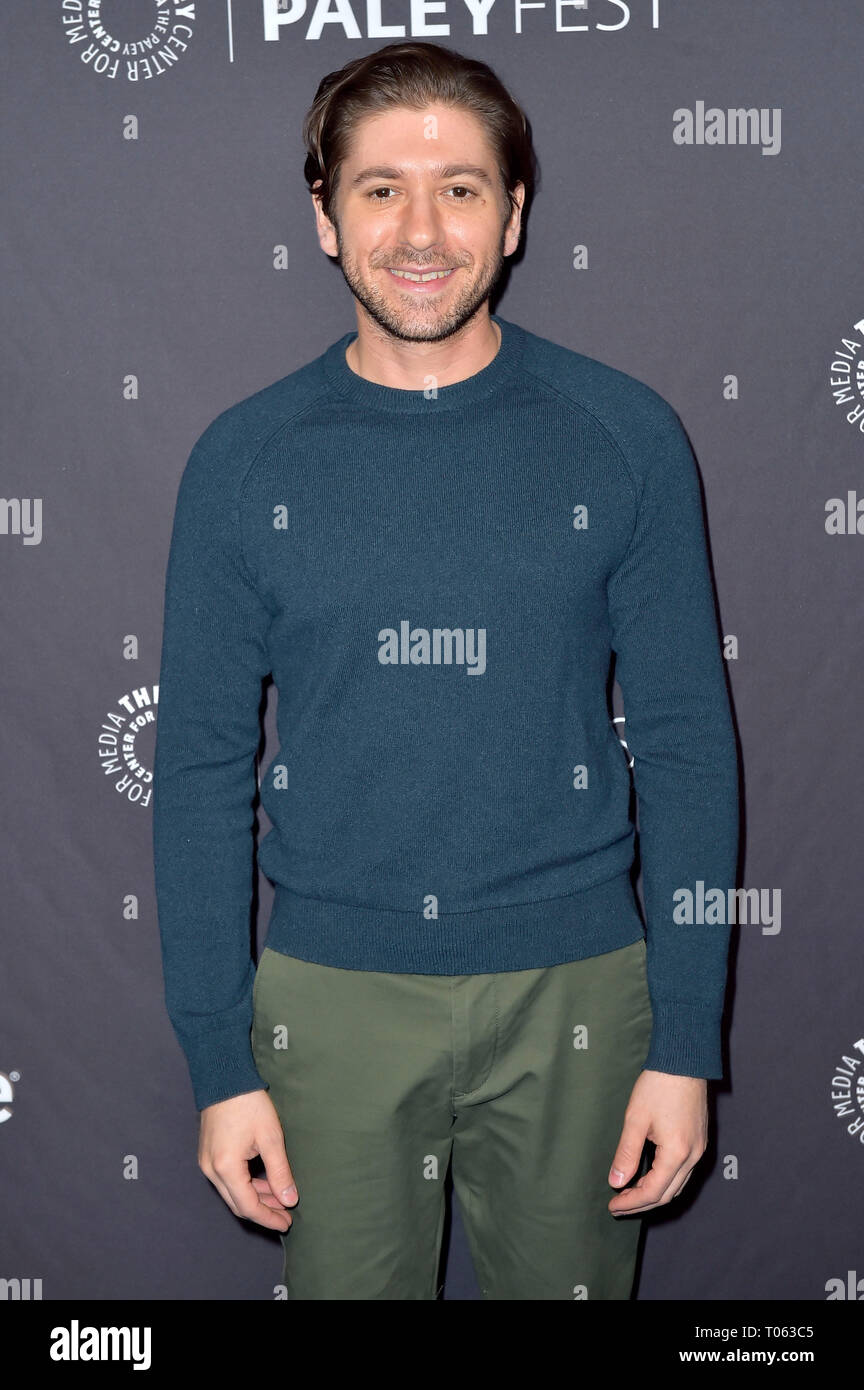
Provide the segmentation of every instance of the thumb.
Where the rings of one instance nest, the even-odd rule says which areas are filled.
[[[644,1127],[635,1120],[625,1121],[608,1177],[609,1184],[620,1189],[632,1178],[637,1169],[644,1145],[646,1135]]]
[[[298,1200],[298,1194],[281,1135],[259,1146],[259,1152],[264,1164],[268,1183],[273,1194],[286,1206],[294,1206]]]

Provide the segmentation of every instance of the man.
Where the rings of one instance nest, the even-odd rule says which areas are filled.
[[[220,414],[197,441],[180,482],[167,576],[155,785],[154,852],[168,1010],[187,1057],[201,1119],[199,1164],[234,1213],[281,1232],[289,1299],[434,1299],[449,1163],[483,1295],[491,1299],[628,1299],[642,1215],[679,1195],[707,1145],[707,1080],[724,1074],[719,1047],[729,928],[682,915],[688,896],[735,884],[738,771],[693,456],[673,407],[638,380],[489,313],[489,297],[518,244],[534,184],[533,152],[524,115],[487,66],[431,43],[392,44],[324,79],[306,121],[307,170],[320,247],[337,260],[355,301],[357,328],[303,367]],[[272,672],[278,691],[279,749],[260,778],[261,802],[272,823],[257,862],[277,886],[265,947],[256,973],[249,950],[252,826],[262,678]],[[648,941],[635,903],[628,763],[610,716],[607,685],[614,651],[637,797]],[[248,1161],[259,1154],[267,1177],[250,1178]]]

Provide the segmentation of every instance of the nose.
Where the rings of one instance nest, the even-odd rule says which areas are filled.
[[[401,214],[399,225],[400,239],[406,244],[423,251],[443,240],[444,213],[431,191],[414,190],[406,199]]]

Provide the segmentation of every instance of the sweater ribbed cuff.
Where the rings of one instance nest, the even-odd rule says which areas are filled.
[[[707,1006],[671,1000],[656,1001],[652,998],[653,1025],[650,1046],[643,1068],[675,1074],[711,1079],[723,1079],[721,1035],[722,1009],[718,1011]]]
[[[251,1044],[251,1033],[243,1025],[193,1037],[185,1036],[181,1042],[187,1061],[196,1104],[199,1111],[210,1105],[240,1094],[269,1087],[257,1071]]]

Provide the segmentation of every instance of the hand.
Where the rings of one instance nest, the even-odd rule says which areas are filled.
[[[234,1214],[275,1230],[286,1231],[293,1221],[285,1206],[297,1204],[298,1196],[285,1150],[282,1128],[276,1109],[266,1090],[260,1089],[232,1097],[204,1108],[201,1113],[198,1156],[199,1167],[216,1188]],[[263,1160],[267,1178],[251,1178],[247,1161],[259,1154]]]
[[[632,1187],[609,1202],[608,1209],[614,1214],[641,1212],[666,1204],[681,1192],[707,1145],[707,1080],[644,1069],[635,1082],[625,1113],[624,1123],[609,1175],[610,1184],[619,1188],[629,1181],[637,1170],[645,1140],[650,1140],[657,1147],[652,1166]]]

